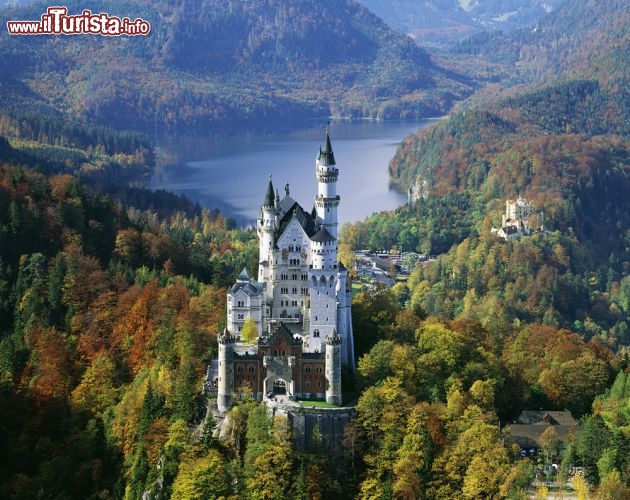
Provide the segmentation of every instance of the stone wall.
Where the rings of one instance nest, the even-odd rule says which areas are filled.
[[[292,432],[294,449],[301,451],[323,451],[333,453],[340,453],[342,449],[343,434],[346,426],[356,414],[354,407],[334,408],[307,407],[284,407]],[[309,404],[303,401],[304,405]]]

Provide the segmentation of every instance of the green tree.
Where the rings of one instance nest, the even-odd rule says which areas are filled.
[[[231,478],[228,469],[225,465],[225,458],[216,450],[211,449],[203,453],[199,450],[192,450],[183,454],[179,467],[179,471],[172,487],[172,500],[205,500],[225,498],[231,494]]]

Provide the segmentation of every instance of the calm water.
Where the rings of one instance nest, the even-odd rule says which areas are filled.
[[[318,150],[324,139],[324,122],[291,134],[275,135],[246,135],[230,137],[183,137],[163,142],[158,149],[158,164],[149,186],[154,189],[164,189],[182,194],[206,207],[218,209],[245,225],[254,224],[265,195],[269,175],[273,176],[274,187],[284,196],[284,186],[288,182],[291,196],[309,212],[312,208],[316,191],[315,160]],[[406,135],[435,122],[429,120],[421,122],[408,122],[334,121],[330,126],[331,141],[339,173],[337,191],[341,198],[338,214],[340,223],[361,220],[374,212],[393,209],[405,203],[405,196],[388,188],[387,166],[398,145]]]

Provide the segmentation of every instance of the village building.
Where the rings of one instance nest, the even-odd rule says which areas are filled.
[[[558,442],[562,446],[572,439],[577,429],[577,422],[573,417],[570,411],[566,410],[562,411],[527,410],[522,412],[514,423],[509,426],[509,434],[522,449],[540,448],[544,447],[541,438],[546,431],[549,435],[549,429],[553,430],[553,440]]]

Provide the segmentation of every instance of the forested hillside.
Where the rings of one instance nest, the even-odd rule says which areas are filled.
[[[147,2],[114,0],[96,3],[72,1],[66,4],[69,13],[91,10],[134,19],[139,17],[151,23],[151,32],[146,36],[125,37],[75,36],[5,36],[0,39],[0,79],[3,91],[0,110],[5,112],[8,105],[19,101],[22,107],[40,103],[89,123],[110,125],[119,128],[165,131],[178,129],[217,130],[290,127],[297,120],[327,115],[380,118],[423,117],[445,113],[455,101],[472,92],[471,83],[434,65],[429,56],[410,39],[391,30],[383,22],[353,0],[278,2],[265,1]],[[3,19],[39,19],[48,4],[37,3],[28,7],[2,9]]]
[[[563,67],[561,74],[593,75],[593,80],[565,79],[527,91],[521,86],[491,100],[478,99],[436,126],[404,140],[390,166],[391,183],[402,191],[412,187],[413,205],[389,214],[381,214],[342,230],[343,239],[353,248],[398,249],[445,255],[436,262],[417,267],[401,293],[408,305],[439,316],[476,318],[494,331],[534,322],[572,329],[587,338],[597,337],[614,348],[630,343],[628,296],[630,232],[630,145],[629,141],[630,103],[626,80],[628,59],[618,58],[625,20],[630,19],[630,9],[617,1],[606,5],[582,1],[568,20],[580,20],[577,36],[566,38],[584,49],[579,64],[573,54],[559,61],[555,43],[550,45],[545,53],[551,67]],[[490,228],[499,226],[506,201],[521,195],[541,211],[545,231],[515,242],[505,242],[491,234]],[[594,50],[586,50],[585,26],[593,29],[592,37],[608,42]],[[561,18],[550,16],[545,26],[566,26]],[[601,61],[609,61],[612,71],[599,72]],[[610,29],[598,37],[596,27],[602,30],[609,20]]]
[[[361,0],[361,2],[398,31],[409,34],[421,44],[444,46],[481,31],[499,31],[508,32],[520,28],[534,25],[538,20],[556,8],[563,0],[494,0],[472,1],[450,0],[434,0],[430,2],[419,2],[411,0],[398,0],[383,2],[376,0]]]
[[[355,297],[353,311],[359,360],[357,378],[345,374],[346,398],[358,397],[357,416],[347,430],[339,455],[331,461],[325,444],[312,435],[313,449],[293,450],[286,421],[270,419],[264,407],[246,401],[233,408],[222,441],[212,435],[213,419],[202,425],[206,405],[201,393],[207,361],[216,354],[216,335],[225,323],[225,291],[241,268],[256,269],[257,247],[252,231],[228,229],[222,216],[205,211],[195,216],[174,213],[168,218],[129,208],[92,193],[69,173],[49,176],[7,163],[0,166],[0,252],[0,423],[0,493],[3,498],[138,498],[145,494],[163,498],[366,498],[391,494],[399,498],[491,497],[497,495],[522,495],[533,477],[532,460],[520,458],[508,434],[499,434],[499,425],[528,407],[569,408],[588,422],[570,453],[585,466],[590,481],[618,494],[627,494],[628,436],[619,430],[629,418],[617,403],[626,393],[623,373],[607,393],[617,373],[627,367],[627,358],[616,356],[596,338],[587,343],[576,333],[550,326],[492,323],[484,320],[427,318],[421,305],[408,306],[404,288],[366,288]],[[597,416],[590,416],[591,403],[596,400]]]
[[[506,32],[488,30],[460,40],[442,53],[438,59],[450,67],[457,68],[466,74],[490,80],[498,84],[482,94],[485,99],[502,95],[499,90],[522,92],[522,87],[513,87],[517,84],[534,85],[549,84],[567,79],[579,79],[598,80],[606,90],[619,92],[627,88],[627,65],[630,42],[628,38],[628,4],[623,0],[612,0],[608,2],[599,2],[595,0],[563,1],[548,15],[543,17],[536,23],[523,29]]]

